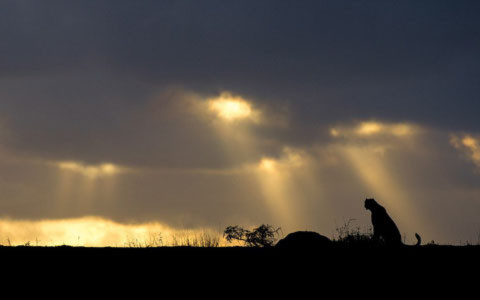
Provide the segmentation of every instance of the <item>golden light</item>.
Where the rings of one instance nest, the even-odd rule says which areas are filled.
[[[474,138],[470,136],[467,136],[462,139],[462,141],[463,145],[473,150],[476,150],[478,147],[478,142]]]
[[[110,163],[106,163],[98,165],[87,165],[80,163],[72,161],[68,161],[64,162],[60,162],[56,165],[62,170],[69,171],[81,174],[90,178],[95,178],[101,176],[110,176],[120,172],[120,168]]]
[[[397,124],[391,126],[391,131],[393,135],[399,136],[403,136],[410,135],[414,133],[414,129],[411,125],[405,124]]]
[[[22,220],[0,219],[0,245],[22,245],[26,244],[42,246],[54,246],[61,245],[103,247],[107,246],[128,247],[140,247],[183,244],[187,242],[200,244],[208,240],[218,240],[221,246],[225,243],[218,232],[207,228],[199,228],[194,230],[173,228],[167,225],[157,222],[150,222],[134,224],[124,224],[100,217],[87,216],[79,218],[47,220]]]
[[[291,226],[295,218],[295,214],[292,210],[291,202],[293,198],[292,192],[290,188],[289,182],[284,173],[278,167],[279,162],[270,158],[263,158],[259,163],[257,167],[257,173],[258,179],[262,193],[274,221],[285,227]]]
[[[390,123],[374,121],[365,121],[349,126],[341,126],[330,128],[329,132],[332,137],[360,138],[387,137],[404,137],[411,136],[415,134],[420,132],[420,128],[412,124],[406,123]]]
[[[417,211],[413,206],[414,197],[408,193],[408,189],[403,187],[398,184],[399,180],[396,177],[396,173],[386,167],[387,163],[386,158],[377,151],[375,146],[360,146],[351,145],[342,147],[339,152],[343,153],[352,166],[353,170],[366,185],[371,194],[364,196],[373,197],[385,205],[388,209],[393,219],[397,220],[399,226],[402,233],[408,232],[407,237],[412,238],[415,231],[421,228],[423,232],[427,232],[432,233],[431,228],[423,222],[424,218]]]
[[[476,167],[480,169],[480,138],[469,135],[465,135],[461,137],[457,135],[452,135],[450,141],[451,144],[457,149],[465,154],[468,158],[470,160],[476,165]]]
[[[275,169],[276,164],[277,164],[275,160],[273,159],[268,158],[264,158],[260,161],[259,168],[261,170],[267,171],[269,172],[273,172]]]
[[[373,197],[386,206],[394,219],[398,220],[401,232],[409,232],[407,236],[411,238],[414,232],[420,228],[425,232],[432,232],[428,225],[423,223],[423,218],[414,205],[414,195],[410,195],[407,187],[402,186],[396,172],[389,167],[388,149],[398,149],[401,145],[415,150],[419,135],[426,130],[415,124],[403,122],[395,123],[370,120],[351,124],[340,125],[330,129],[330,135],[335,138],[343,138],[342,142],[334,146],[336,152],[345,158],[352,170],[364,184],[367,194],[363,197]]]
[[[340,134],[339,130],[335,129],[336,128],[331,128],[330,131],[331,136],[336,137],[338,137]]]
[[[264,156],[257,163],[244,165],[231,172],[247,172],[257,177],[259,188],[266,205],[269,209],[273,219],[285,229],[298,229],[306,227],[297,227],[306,222],[304,216],[300,211],[303,209],[302,202],[304,198],[311,199],[318,189],[318,184],[311,182],[308,168],[305,164],[304,152],[286,147],[280,157],[276,158]],[[226,157],[230,156],[232,161],[248,161],[253,157],[260,157],[264,154],[258,151],[263,142],[258,138],[251,123],[258,125],[285,127],[287,123],[284,115],[280,116],[263,111],[254,107],[251,102],[239,96],[235,96],[225,91],[218,97],[196,102],[200,112],[214,114],[213,127],[217,132],[225,148]]]
[[[376,122],[363,122],[357,127],[356,132],[359,135],[369,135],[376,134],[382,131],[383,127],[380,123]]]
[[[209,110],[217,114],[217,116],[227,121],[232,121],[244,119],[253,118],[254,116],[254,112],[250,103],[241,97],[237,96],[233,96],[228,93],[223,93],[217,98],[209,99],[208,102]]]
[[[285,229],[294,230],[305,228],[307,222],[305,209],[308,209],[310,199],[314,198],[318,199],[319,192],[319,186],[317,182],[312,181],[313,175],[311,171],[308,155],[300,150],[293,149],[286,147],[279,158],[263,157],[254,168],[263,197],[269,209],[272,218]]]
[[[53,164],[59,171],[57,184],[55,188],[56,209],[61,212],[71,205],[76,205],[86,209],[92,205],[94,201],[98,201],[109,202],[115,199],[117,176],[118,174],[126,171],[127,169],[110,163],[106,163],[95,165],[87,165],[79,162],[71,161],[55,162]]]

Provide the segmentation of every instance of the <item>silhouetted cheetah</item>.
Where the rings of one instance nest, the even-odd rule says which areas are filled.
[[[403,245],[400,233],[395,223],[387,213],[385,208],[377,203],[374,199],[365,199],[365,208],[371,211],[371,217],[373,228],[374,233],[373,238],[376,240],[382,239],[386,245],[396,246]],[[417,239],[417,245],[421,245],[421,237],[416,233],[415,235]]]

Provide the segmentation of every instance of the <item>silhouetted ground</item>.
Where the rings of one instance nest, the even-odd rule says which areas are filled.
[[[267,248],[231,247],[208,248],[192,247],[125,248],[96,248],[63,246],[51,247],[18,246],[14,247],[0,246],[0,256],[4,259],[3,264],[23,262],[31,265],[65,267],[74,266],[80,268],[90,267],[127,268],[133,264],[139,267],[150,266],[154,268],[167,267],[195,269],[216,268],[230,268],[239,270],[278,269],[289,267],[303,268],[308,266],[337,269],[342,267],[392,269],[396,267],[417,269],[428,268],[476,268],[480,267],[480,246],[446,246],[430,245],[418,247],[411,246],[398,248],[390,248],[370,246],[351,246],[334,243],[332,247],[316,250]]]
[[[134,293],[136,298],[152,290],[160,295],[165,295],[165,291],[175,289],[175,293],[219,293],[219,288],[226,289],[224,296],[235,295],[250,298],[256,295],[269,295],[273,292],[280,295],[287,290],[296,290],[299,294],[332,291],[339,296],[347,294],[369,295],[382,292],[377,291],[377,287],[388,287],[397,293],[414,294],[417,289],[437,292],[445,289],[466,291],[477,286],[480,267],[480,246],[435,246],[405,247],[397,249],[367,246],[349,246],[333,243],[332,247],[315,251],[290,249],[233,247],[221,248],[171,247],[149,248],[109,248],[59,247],[0,247],[2,274],[13,281],[35,283],[41,288],[67,286],[70,293],[84,292],[96,287],[115,293]],[[251,289],[260,289],[258,294]],[[30,285],[25,285],[25,289],[31,289]],[[4,288],[10,286],[4,283]]]

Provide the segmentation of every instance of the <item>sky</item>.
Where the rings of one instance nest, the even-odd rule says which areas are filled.
[[[417,231],[425,242],[460,244],[480,242],[480,28],[479,1],[209,1],[61,1],[7,0],[0,2],[0,212],[0,244],[40,243],[45,245],[68,244],[97,246],[118,245],[162,235],[221,233],[226,226],[238,225],[250,228],[266,223],[281,226],[284,234],[298,230],[313,230],[333,239],[344,224],[364,231],[371,227],[370,214],[363,206],[365,198],[375,198],[396,222],[406,243],[413,243]]]

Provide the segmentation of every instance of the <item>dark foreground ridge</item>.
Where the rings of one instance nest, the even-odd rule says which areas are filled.
[[[154,268],[159,266],[166,267],[204,268],[227,267],[234,269],[239,267],[252,270],[259,269],[271,269],[289,267],[318,267],[335,269],[344,267],[353,268],[392,268],[399,267],[406,268],[410,266],[414,269],[423,268],[459,268],[463,267],[480,268],[480,246],[452,246],[430,245],[414,247],[354,246],[343,245],[332,241],[327,247],[304,248],[270,247],[266,248],[246,247],[220,247],[216,248],[196,247],[123,248],[96,248],[63,246],[53,247],[44,247],[22,246],[12,247],[0,246],[0,253],[5,265],[10,263],[53,266],[63,268],[67,266],[100,268],[104,267],[123,268],[133,265],[138,267],[147,266]]]
[[[105,286],[106,282],[115,282],[114,290],[139,291],[138,286],[149,292],[153,289],[167,290],[176,285],[181,285],[181,292],[187,291],[189,286],[196,286],[195,292],[202,291],[206,288],[226,287],[229,295],[238,289],[242,292],[252,286],[259,287],[262,294],[271,295],[273,290],[282,294],[285,289],[312,295],[320,287],[340,293],[364,293],[368,295],[372,284],[394,290],[401,284],[402,287],[419,286],[425,291],[438,290],[438,287],[449,287],[455,290],[467,290],[477,285],[477,276],[472,276],[472,270],[480,270],[480,246],[427,246],[394,248],[378,247],[347,247],[332,242],[331,247],[312,249],[270,247],[266,248],[244,247],[207,248],[193,247],[127,248],[90,248],[62,246],[58,247],[0,247],[3,273],[11,280],[25,282],[41,282],[41,286],[47,286],[53,282],[60,282],[72,289],[87,290],[93,286]],[[409,288],[400,291],[410,292]]]

